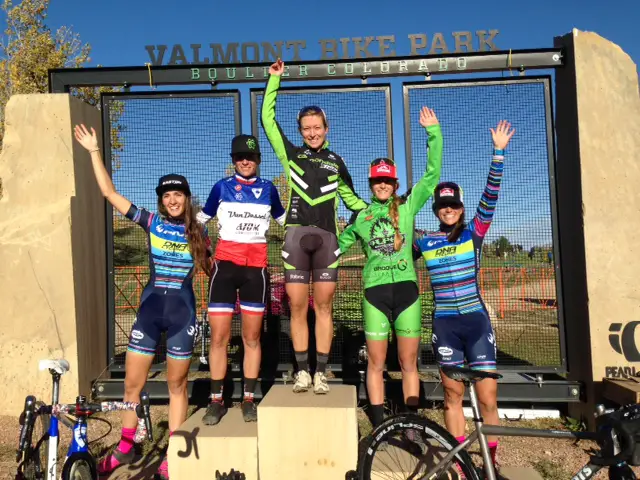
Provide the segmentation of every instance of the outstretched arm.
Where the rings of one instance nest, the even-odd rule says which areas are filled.
[[[212,218],[216,216],[218,207],[220,202],[221,183],[219,180],[213,187],[205,204],[202,210],[197,213],[196,217],[199,223],[205,224]]]
[[[341,254],[346,253],[349,249],[357,240],[357,235],[355,227],[355,219],[354,222],[347,226],[343,232],[339,235],[338,240],[340,250]]]
[[[271,214],[278,224],[284,226],[286,218],[286,213],[281,203],[278,191],[274,184],[272,182],[271,187]]]
[[[352,179],[343,160],[339,172],[337,181],[338,183],[338,194],[348,209],[355,212],[359,211],[367,207],[367,205],[355,192],[353,185]]]
[[[486,234],[491,224],[496,207],[503,173],[504,151],[515,131],[507,121],[500,121],[496,129],[491,129],[494,146],[494,152],[486,185],[480,200],[475,217],[471,225],[471,229],[478,237],[483,238]]]
[[[117,192],[109,175],[103,163],[95,129],[91,126],[91,134],[87,129],[84,124],[74,126],[74,133],[75,137],[79,144],[87,150],[90,154],[95,177],[102,194],[122,215],[127,215],[132,204],[129,200]]]
[[[261,122],[266,135],[284,169],[286,177],[289,177],[289,158],[288,153],[293,147],[276,121],[276,106],[277,92],[280,86],[281,76],[284,71],[284,62],[278,58],[278,61],[271,65],[269,72],[270,76],[264,93],[261,114]]]
[[[428,137],[428,153],[427,166],[424,175],[420,180],[412,189],[407,198],[407,203],[410,214],[414,216],[420,211],[427,201],[432,195],[434,190],[440,179],[442,161],[443,141],[441,129],[439,122],[433,110],[423,107],[420,113],[420,123],[426,130]]]

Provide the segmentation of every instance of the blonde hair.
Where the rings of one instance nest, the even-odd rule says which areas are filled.
[[[403,202],[401,198],[394,192],[392,196],[392,201],[389,207],[389,215],[391,219],[395,231],[394,238],[394,250],[399,251],[402,247],[403,243],[403,239],[399,227],[399,207]]]

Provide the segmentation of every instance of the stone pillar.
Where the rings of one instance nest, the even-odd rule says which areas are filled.
[[[568,349],[568,365],[571,378],[585,382],[586,400],[573,414],[583,414],[587,420],[592,418],[594,404],[601,401],[600,392],[603,378],[619,374],[620,368],[640,371],[640,330],[631,322],[640,320],[640,283],[637,278],[640,267],[640,244],[638,239],[640,215],[640,103],[637,67],[628,55],[616,45],[594,33],[574,29],[571,33],[555,39],[555,45],[564,47],[566,67],[558,69],[556,75],[558,208],[560,231],[563,301]]]
[[[3,307],[0,332],[0,384],[4,386],[0,401],[0,414],[19,415],[26,395],[31,394],[48,402],[51,398],[51,379],[49,373],[38,371],[39,359],[64,358],[70,362],[71,371],[61,380],[61,402],[73,401],[77,394],[90,395],[91,382],[106,368],[107,346],[105,224],[105,204],[94,177],[89,155],[73,138],[73,125],[83,123],[101,133],[101,115],[97,109],[66,94],[16,95],[9,100],[5,112],[5,135],[0,161],[0,179],[3,183],[0,202],[0,303]]]

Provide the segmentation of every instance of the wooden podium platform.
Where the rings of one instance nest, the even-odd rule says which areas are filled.
[[[232,469],[243,472],[248,480],[258,480],[257,426],[256,422],[248,423],[244,422],[240,408],[230,408],[217,426],[207,426],[201,421],[207,409],[203,408],[195,412],[170,438],[168,451],[169,469],[170,478],[194,480],[202,478],[215,478],[215,471],[228,472]]]
[[[358,449],[357,394],[355,386],[333,385],[328,395],[316,395],[312,392],[294,394],[291,386],[273,386],[258,406],[258,423],[244,423],[240,408],[230,408],[219,424],[214,426],[206,426],[201,422],[206,409],[201,409],[192,415],[170,439],[168,452],[169,472],[172,479],[185,479],[214,478],[216,470],[228,473],[232,468],[245,474],[248,480],[281,480],[285,478],[303,478],[307,480],[344,480],[346,472],[356,468]]]
[[[356,468],[358,449],[357,394],[355,387],[346,385],[332,385],[330,393],[326,395],[316,395],[312,392],[293,394],[291,386],[273,386],[258,407],[258,443],[260,480],[280,480],[284,478],[303,478],[307,480],[344,480],[346,472]]]

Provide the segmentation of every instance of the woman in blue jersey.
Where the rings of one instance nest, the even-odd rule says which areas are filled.
[[[487,182],[475,215],[470,223],[466,225],[462,187],[452,182],[439,183],[434,192],[433,211],[440,221],[440,230],[426,235],[417,242],[426,263],[435,299],[432,342],[439,365],[462,365],[466,362],[471,369],[494,370],[496,366],[496,345],[494,333],[487,310],[480,296],[477,281],[483,240],[490,226],[496,206],[503,171],[504,151],[515,132],[507,121],[500,121],[496,129],[491,129],[494,151]],[[464,385],[446,376],[441,369],[441,376],[445,393],[444,414],[447,429],[460,441],[464,440],[465,422],[462,406]],[[493,379],[484,379],[476,384],[482,414],[486,424],[497,425],[499,420],[497,409],[497,382]],[[494,463],[497,447],[497,437],[489,436],[489,445]]]
[[[74,128],[76,140],[90,152],[94,173],[101,192],[117,211],[142,227],[148,236],[150,277],[142,295],[137,317],[131,332],[125,363],[125,388],[124,401],[138,402],[140,393],[145,384],[162,333],[167,332],[167,380],[170,398],[169,413],[169,426],[170,434],[178,428],[186,419],[188,403],[187,392],[187,377],[196,329],[196,308],[192,280],[197,267],[209,274],[210,266],[209,259],[211,248],[206,229],[197,222],[189,187],[186,178],[173,174],[162,176],[156,189],[158,197],[158,213],[152,213],[137,207],[117,192],[103,164],[95,130],[91,127],[91,134],[83,124]],[[123,412],[122,433],[118,447],[100,463],[98,469],[101,475],[109,473],[122,464],[129,463],[133,460],[134,453],[133,446],[137,423],[136,412]],[[169,478],[166,457],[158,470],[161,478]]]

